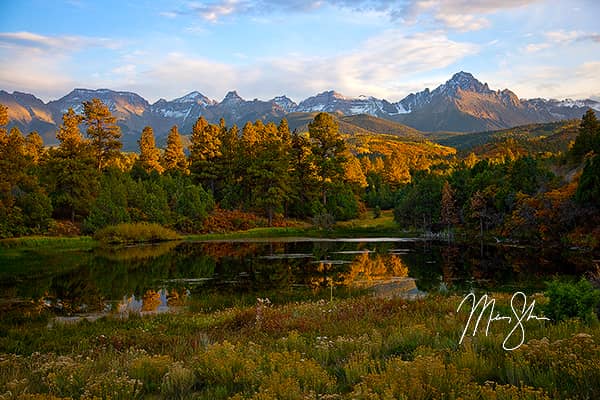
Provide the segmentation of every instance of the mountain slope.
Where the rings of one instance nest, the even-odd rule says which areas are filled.
[[[500,129],[532,123],[548,122],[564,119],[580,118],[588,107],[597,107],[600,111],[600,103],[589,100],[578,102],[561,102],[554,100],[521,100],[511,91],[507,89],[494,91],[489,88],[487,84],[482,84],[469,73],[459,72],[448,81],[431,92],[427,90],[409,96],[399,102],[411,112],[392,117],[393,119],[423,131],[444,131],[471,132]]]
[[[391,134],[407,138],[419,139],[422,132],[447,132],[446,136],[454,136],[453,132],[479,132],[503,129],[526,124],[551,122],[566,119],[579,119],[590,107],[600,112],[600,102],[595,100],[568,100],[521,99],[509,89],[493,90],[467,72],[459,72],[432,91],[428,89],[409,95],[395,103],[373,97],[361,96],[355,98],[347,97],[332,90],[309,97],[297,104],[284,95],[268,100],[245,100],[234,91],[229,92],[220,102],[211,99],[197,91],[169,101],[162,98],[152,105],[135,93],[105,89],[75,89],[64,97],[46,104],[34,96],[26,93],[0,91],[0,103],[7,105],[9,109],[10,126],[17,125],[25,134],[35,129],[44,137],[46,145],[56,143],[55,133],[62,120],[62,114],[71,106],[77,113],[82,111],[82,102],[97,97],[110,107],[122,130],[126,149],[135,149],[135,142],[144,126],[152,126],[158,138],[166,136],[171,126],[178,125],[180,132],[189,133],[194,122],[202,115],[210,122],[217,123],[223,117],[228,125],[236,124],[240,127],[248,121],[262,120],[278,122],[284,117],[288,118],[291,128],[304,129],[317,112],[325,111],[338,115],[341,132],[348,133],[373,132]]]

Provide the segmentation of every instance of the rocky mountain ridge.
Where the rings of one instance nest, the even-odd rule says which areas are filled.
[[[224,118],[228,124],[242,125],[247,121],[261,120],[278,122],[282,118],[291,113],[331,112],[344,116],[360,115],[364,114],[401,123],[421,131],[433,132],[438,131],[472,132],[507,128],[519,125],[579,118],[590,107],[600,112],[600,102],[592,99],[574,100],[519,99],[517,95],[508,89],[493,90],[469,73],[461,71],[433,90],[427,88],[420,92],[410,94],[398,102],[392,102],[370,96],[347,97],[333,90],[323,92],[296,103],[284,94],[269,100],[246,100],[235,91],[229,91],[221,101],[212,100],[197,90],[172,100],[160,99],[152,104],[136,93],[106,89],[76,89],[59,99],[45,103],[33,95],[20,92],[9,93],[0,89],[0,103],[8,105],[11,124],[16,125],[24,132],[35,130],[43,135],[47,143],[55,142],[54,134],[61,122],[61,115],[71,107],[77,112],[82,112],[82,102],[96,97],[106,103],[118,120],[125,137],[129,135],[138,136],[144,126],[151,125],[159,136],[166,134],[172,125],[178,125],[181,132],[187,133],[200,115],[215,123]]]

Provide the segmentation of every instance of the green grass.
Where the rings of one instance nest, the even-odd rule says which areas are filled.
[[[155,242],[177,240],[181,238],[176,232],[159,224],[153,223],[124,223],[112,226],[108,226],[97,231],[94,235],[94,239],[98,240],[104,243],[134,243]]]
[[[0,336],[0,393],[44,395],[31,398],[94,397],[110,398],[279,399],[326,398],[333,399],[378,399],[399,398],[422,399],[521,399],[599,398],[600,394],[600,327],[597,322],[587,325],[575,320],[557,323],[525,321],[526,344],[511,353],[502,349],[502,342],[512,326],[505,322],[495,322],[488,336],[481,332],[459,344],[459,338],[467,318],[467,312],[455,312],[462,297],[433,295],[421,300],[383,299],[364,294],[355,298],[236,307],[209,312],[191,303],[187,312],[121,319],[109,317],[73,325],[55,325],[50,330],[43,318],[25,325],[2,320]],[[510,295],[494,295],[502,312],[509,310]],[[548,300],[538,295],[538,304]]]
[[[297,237],[320,238],[353,237],[414,236],[415,232],[406,232],[399,229],[398,225],[393,221],[393,210],[383,210],[379,218],[373,218],[373,212],[369,211],[359,218],[346,221],[337,222],[331,229],[321,229],[308,225],[304,227],[267,227],[255,228],[244,231],[226,233],[191,235],[186,235],[186,240],[196,241],[211,240],[230,240],[253,239],[264,239],[286,237],[290,238]]]
[[[77,249],[90,249],[97,246],[99,242],[88,236],[64,237],[32,236],[28,236],[26,237],[4,239],[0,240],[0,253],[10,252],[16,250],[23,250],[27,249],[36,250],[55,250],[60,249],[64,250]]]

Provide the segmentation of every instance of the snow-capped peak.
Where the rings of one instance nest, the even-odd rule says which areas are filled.
[[[203,105],[209,105],[214,103],[214,101],[209,99],[201,93],[197,91],[192,91],[184,96],[173,100],[174,103],[195,103]]]
[[[280,107],[286,112],[292,112],[296,109],[297,105],[293,100],[284,95],[280,96],[277,96],[270,101],[276,104]]]
[[[244,99],[238,95],[237,91],[233,90],[234,91],[229,91],[224,98],[222,102],[223,103],[230,103],[228,104],[234,103],[238,103],[244,101]]]
[[[434,90],[433,94],[446,94],[453,95],[459,88],[464,91],[470,91],[480,93],[485,93],[490,92],[488,85],[482,83],[474,77],[471,73],[460,71],[452,76],[452,78],[445,83]]]

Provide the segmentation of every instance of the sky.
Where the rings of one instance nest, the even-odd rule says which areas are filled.
[[[0,0],[0,90],[30,92],[46,101],[60,98],[75,88],[103,88],[136,92],[152,103],[161,98],[172,99],[196,90],[219,102],[230,89],[247,99],[268,99],[284,94],[298,102],[309,96],[328,90],[335,90],[347,96],[367,95],[397,101],[412,92],[435,88],[459,71],[468,71],[495,90],[509,88],[522,98],[600,98],[600,0],[307,0],[226,0],[190,1]]]

